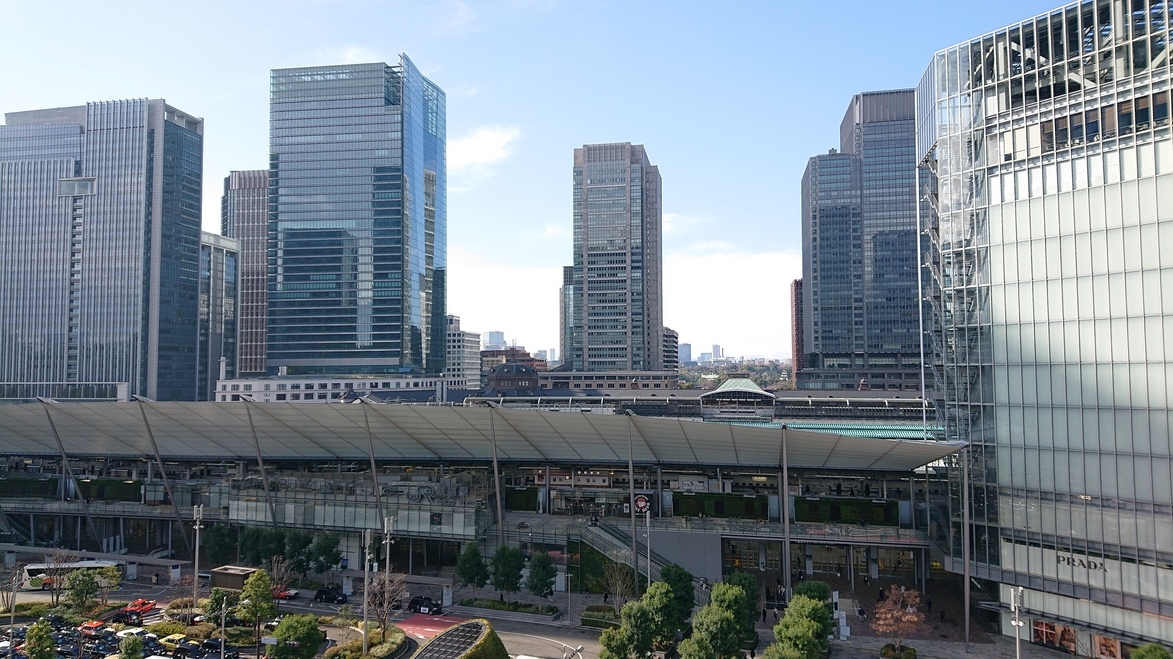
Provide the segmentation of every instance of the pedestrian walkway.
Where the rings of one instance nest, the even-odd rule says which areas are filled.
[[[972,643],[968,645],[960,642],[924,640],[912,641],[906,643],[917,650],[918,659],[1016,659],[1016,650],[1013,638],[999,635],[986,643]],[[835,640],[831,642],[832,655],[837,659],[874,659],[879,656],[880,647],[891,640],[875,637],[853,637],[844,641]],[[1021,646],[1021,658],[1026,659],[1070,659],[1069,654],[1023,642]]]

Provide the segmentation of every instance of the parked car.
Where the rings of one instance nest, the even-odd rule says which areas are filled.
[[[199,642],[192,640],[186,640],[175,648],[172,652],[173,659],[201,659],[208,653]]]
[[[149,600],[140,598],[133,601],[125,607],[123,610],[130,612],[138,613],[140,616],[155,609],[156,607],[156,600]]]
[[[346,603],[348,599],[346,595],[341,590],[336,587],[328,587],[317,590],[314,596],[314,601],[319,602],[324,602],[337,604]]]
[[[408,605],[408,611],[434,615],[439,615],[443,613],[442,607],[428,596],[416,596],[411,599]]]
[[[184,642],[188,640],[185,634],[172,634],[160,639],[159,642],[163,647],[172,652]]]
[[[211,655],[213,659],[219,658],[221,650],[220,639],[210,638],[203,641],[201,645],[207,653]],[[225,644],[224,649],[224,653],[225,659],[240,659],[239,649],[231,645]]]
[[[131,627],[115,633],[115,636],[120,640],[131,635],[142,637],[146,632],[144,628],[138,627]]]
[[[111,622],[120,624],[137,626],[142,624],[143,619],[141,614],[137,612],[121,609],[114,613],[111,619]]]
[[[297,598],[300,594],[298,590],[288,588],[282,585],[277,585],[273,587],[273,597],[280,600]]]

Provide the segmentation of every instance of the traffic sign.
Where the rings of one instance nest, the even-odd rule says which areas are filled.
[[[636,496],[634,500],[635,504],[635,508],[637,512],[646,512],[650,506],[650,502],[647,496],[641,494]]]

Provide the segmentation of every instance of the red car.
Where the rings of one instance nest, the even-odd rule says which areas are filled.
[[[136,599],[125,607],[124,610],[131,612],[137,613],[141,615],[156,609],[156,600]]]
[[[295,589],[290,589],[281,585],[277,585],[273,587],[273,594],[274,598],[283,600],[297,598],[299,595],[299,591]]]

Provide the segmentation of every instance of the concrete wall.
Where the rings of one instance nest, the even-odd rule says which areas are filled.
[[[680,565],[697,577],[707,578],[713,584],[722,580],[722,566],[721,536],[702,532],[683,531],[653,530],[652,551],[670,561]]]

